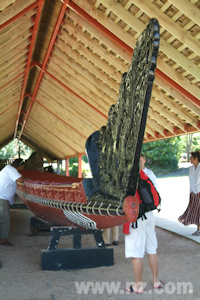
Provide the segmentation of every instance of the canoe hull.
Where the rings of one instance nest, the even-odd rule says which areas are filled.
[[[118,215],[112,216],[108,215],[104,215],[84,214],[79,212],[66,210],[58,208],[52,207],[48,207],[44,205],[32,202],[28,200],[18,191],[17,193],[20,198],[23,202],[36,217],[49,222],[56,225],[67,226],[75,226],[82,227],[88,229],[104,229],[123,224],[128,221],[125,215],[119,216]]]
[[[27,170],[23,170],[23,175],[31,178],[23,183],[18,183],[16,192],[25,205],[33,212],[36,217],[56,225],[67,226],[76,226],[88,229],[104,229],[123,224],[129,220],[127,218],[120,207],[118,212],[113,214],[112,207],[105,208],[100,204],[97,203],[93,204],[87,202],[87,200],[82,183],[82,179],[76,180],[73,183],[74,178],[71,178],[54,174],[42,173],[35,171]]]

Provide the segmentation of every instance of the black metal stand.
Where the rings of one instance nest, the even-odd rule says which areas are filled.
[[[102,232],[99,230],[82,230],[81,228],[73,227],[51,227],[51,239],[47,250],[41,251],[41,260],[42,270],[57,270],[76,269],[80,269],[93,268],[103,266],[110,266],[114,264],[113,255],[113,248],[109,249],[105,247],[104,241],[102,237]],[[97,244],[97,248],[81,248],[81,236],[84,234],[93,234]],[[66,235],[73,235],[73,248],[69,249],[57,249],[57,247],[60,237]]]

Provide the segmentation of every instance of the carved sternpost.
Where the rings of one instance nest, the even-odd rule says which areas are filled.
[[[119,97],[116,104],[111,106],[108,117],[107,126],[102,127],[99,132],[95,132],[87,141],[86,148],[96,187],[99,191],[115,197],[123,204],[123,200],[126,195],[134,195],[137,184],[139,169],[139,161],[142,145],[148,110],[151,94],[154,78],[154,74],[159,47],[159,41],[160,37],[159,30],[159,22],[155,19],[151,19],[146,28],[138,38],[133,54],[131,64],[127,73],[122,76],[119,92]]]

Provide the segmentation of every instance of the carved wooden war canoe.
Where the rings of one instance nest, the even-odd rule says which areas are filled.
[[[139,174],[139,162],[151,93],[155,74],[154,74],[159,47],[159,25],[157,19],[151,19],[147,25],[146,29],[140,35],[135,46],[131,63],[128,72],[123,75],[119,91],[119,97],[116,104],[111,106],[108,117],[107,126],[102,127],[99,131],[93,133],[88,139],[86,143],[86,152],[92,173],[93,178],[88,179],[84,179],[62,176],[46,172],[42,173],[37,171],[23,170],[22,174],[30,179],[21,184],[17,184],[17,193],[22,200],[26,205],[37,217],[57,225],[70,226],[77,226],[88,229],[102,229],[120,225],[128,221],[133,222],[137,219],[139,209],[138,200],[134,197]]]

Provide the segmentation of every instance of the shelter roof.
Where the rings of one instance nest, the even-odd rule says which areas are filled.
[[[144,143],[152,141],[200,131],[200,0],[77,0],[70,1],[50,0],[2,0],[0,4],[0,123],[1,130],[0,139],[0,149],[16,137],[35,150],[43,149],[46,157],[50,160],[76,156],[80,153],[84,153],[86,138],[106,123],[109,109],[111,105],[116,103],[122,74],[128,70],[135,44],[139,35],[144,29],[148,21],[153,17],[157,18],[160,24],[161,39],[155,79],[148,115],[144,139]]]

